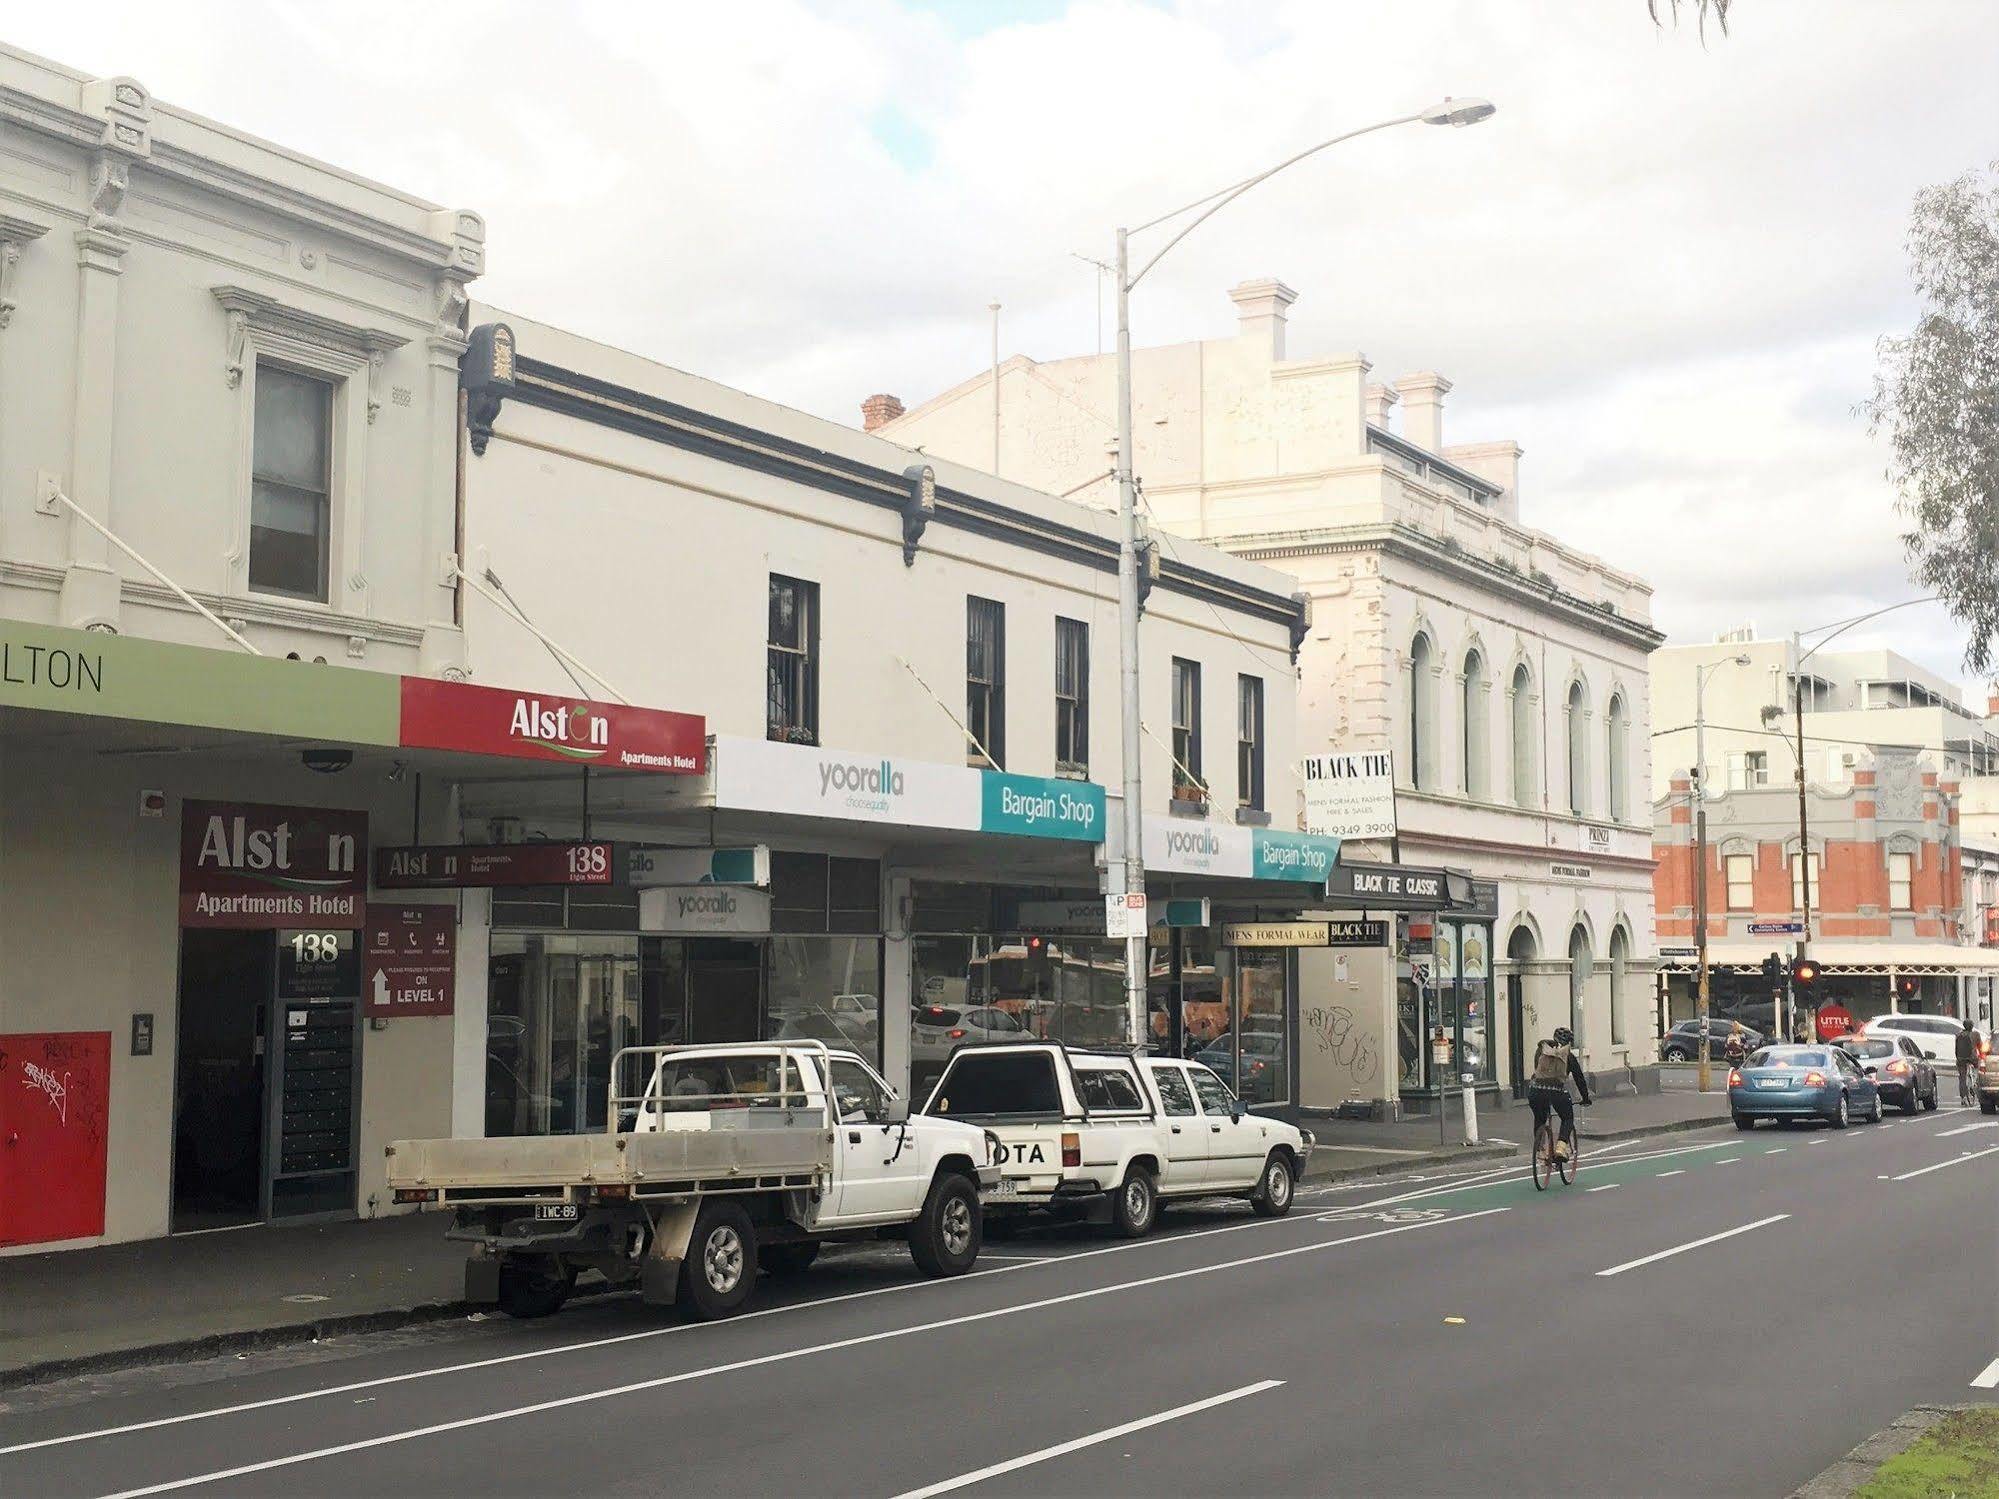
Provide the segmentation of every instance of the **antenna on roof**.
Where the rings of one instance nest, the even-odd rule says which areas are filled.
[[[1097,301],[1096,306],[1096,325],[1097,353],[1100,357],[1104,353],[1103,336],[1103,285],[1104,275],[1113,274],[1112,266],[1103,261],[1079,252],[1070,252],[1072,256],[1096,268],[1097,272],[1096,283]]]

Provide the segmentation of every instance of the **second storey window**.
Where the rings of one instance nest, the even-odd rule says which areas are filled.
[[[1754,863],[1753,856],[1748,854],[1729,854],[1723,860],[1726,885],[1727,909],[1734,911],[1750,911],[1754,909],[1753,872]]]
[[[1801,910],[1808,895],[1813,909],[1820,910],[1819,892],[1820,880],[1820,856],[1816,853],[1809,854],[1808,862],[1802,862],[1794,852],[1790,857],[1794,910]],[[1805,883],[1809,879],[1809,890]]]
[[[260,361],[255,374],[251,507],[248,582],[251,590],[320,602],[328,601],[331,512],[331,440],[333,389],[332,384]]]
[[[967,747],[967,760],[970,765],[1002,769],[1005,761],[1004,728],[1004,673],[1005,665],[1004,604],[970,596],[967,601],[967,725],[972,741]]]
[[[819,742],[818,697],[818,660],[819,590],[816,584],[773,574],[769,578],[767,674],[767,738],[778,742],[815,745]]]
[[[1171,664],[1172,710],[1171,752],[1174,761],[1172,797],[1176,800],[1197,802],[1205,799],[1206,791],[1202,778],[1201,687],[1200,664],[1174,657]]]
[[[1056,622],[1055,739],[1056,770],[1087,775],[1088,765],[1089,672],[1088,629],[1084,622],[1057,617]]]
[[[1891,853],[1887,860],[1890,909],[1897,911],[1907,911],[1912,909],[1913,855],[1906,853]]]
[[[1264,808],[1264,685],[1262,678],[1243,675],[1238,677],[1238,720],[1237,773],[1238,801],[1242,807],[1260,810]]]

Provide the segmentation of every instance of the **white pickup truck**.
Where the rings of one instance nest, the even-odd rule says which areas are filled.
[[[1014,1216],[1031,1211],[1089,1217],[1130,1238],[1144,1235],[1154,1226],[1160,1200],[1221,1196],[1245,1197],[1266,1217],[1286,1214],[1313,1145],[1311,1134],[1281,1120],[1251,1113],[1214,1072],[1199,1062],[1070,1048],[1058,1043],[1013,1043],[960,1048],[953,1054],[923,1109],[925,1116],[976,1125],[996,1137],[999,1181],[984,1192],[988,1225],[997,1236]]]
[[[387,1147],[387,1179],[397,1202],[433,1203],[457,1210],[448,1237],[471,1242],[465,1298],[527,1318],[559,1309],[582,1272],[593,1271],[615,1284],[637,1284],[647,1302],[678,1302],[702,1319],[728,1315],[747,1301],[759,1272],[802,1272],[827,1240],[905,1235],[916,1267],[931,1277],[963,1274],[976,1260],[982,1241],[981,1191],[997,1183],[993,1138],[977,1127],[941,1118],[910,1117],[908,1108],[858,1054],[810,1040],[746,1045],[626,1048],[613,1059],[606,1131],[581,1135],[399,1141]]]

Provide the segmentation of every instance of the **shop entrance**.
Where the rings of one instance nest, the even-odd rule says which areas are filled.
[[[270,932],[186,929],[182,934],[177,1030],[171,1230],[182,1233],[262,1220],[267,1106],[267,1057],[275,946]]]

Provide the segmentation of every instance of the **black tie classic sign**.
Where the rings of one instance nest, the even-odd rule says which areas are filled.
[[[1473,904],[1472,881],[1468,875],[1450,870],[1389,864],[1355,863],[1336,865],[1327,879],[1327,900],[1338,908],[1427,911],[1446,910]]]

